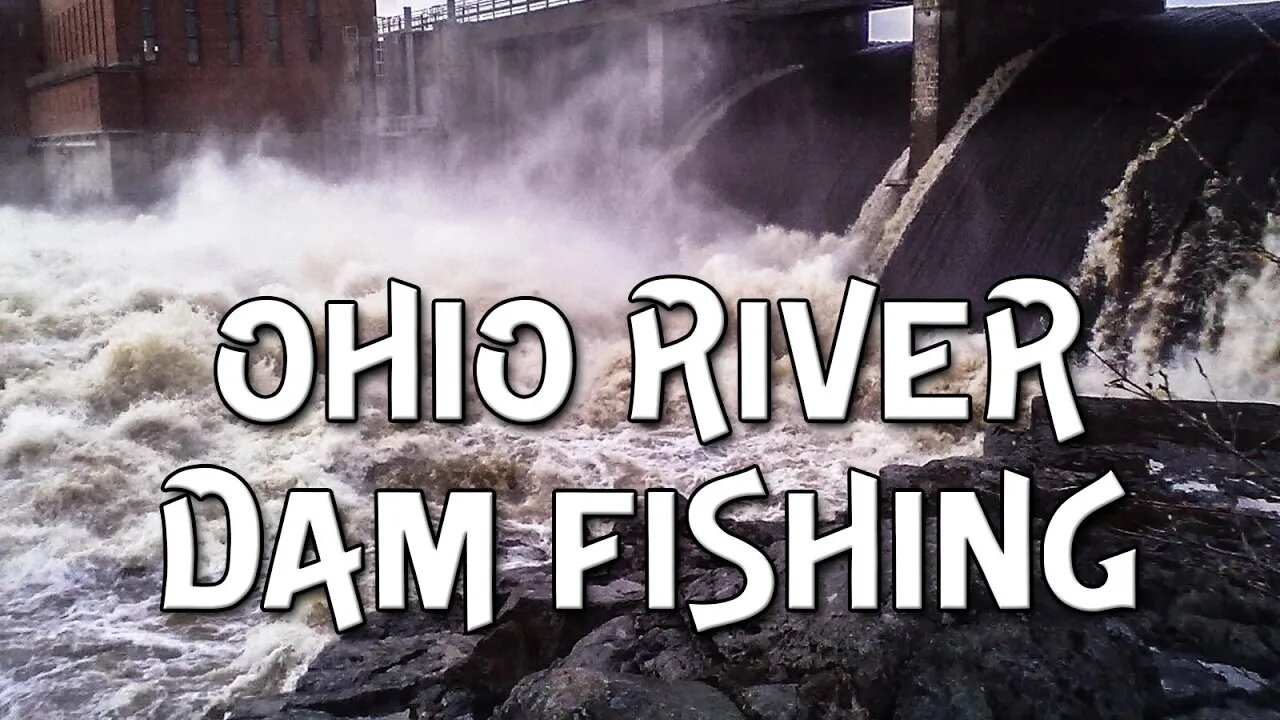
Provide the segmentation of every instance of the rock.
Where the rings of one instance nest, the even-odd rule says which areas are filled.
[[[1259,705],[1274,703],[1275,694],[1264,679],[1248,670],[1228,665],[1212,663],[1182,654],[1157,652],[1153,658],[1164,700],[1163,714],[1170,715],[1196,708],[1219,707],[1229,700],[1247,701]]]
[[[634,618],[626,615],[607,622],[594,630],[577,643],[566,657],[558,663],[558,667],[594,670],[604,672],[623,672],[626,667],[634,664],[635,647],[639,640],[639,635]]]
[[[849,694],[847,677],[843,672],[830,671],[813,675],[802,685],[788,684],[757,685],[738,691],[735,698],[746,716],[752,720],[815,720],[819,719],[844,720],[869,720],[870,714]]]
[[[411,720],[473,720],[477,717],[487,717],[491,707],[477,700],[475,695],[463,689],[449,687],[445,685],[435,685],[427,688],[421,692],[411,705]]]
[[[850,583],[846,559],[836,559],[819,567],[819,603],[813,612],[788,612],[785,608],[785,576],[779,576],[774,602],[760,615],[746,622],[713,631],[707,635],[716,652],[723,673],[745,685],[803,683],[819,675],[827,679],[832,706],[848,709],[856,702],[876,714],[890,709],[899,670],[933,622],[924,613],[901,613],[888,609],[875,612],[853,612],[848,609]],[[708,572],[689,588],[689,599],[702,601],[731,597],[741,582],[737,573]]]
[[[644,649],[647,657],[642,657],[639,663],[639,669],[642,673],[668,680],[708,680],[719,673],[719,661],[708,648],[709,643],[704,638],[696,637],[683,628],[661,627],[652,629],[641,638],[640,647]]]
[[[1134,399],[1078,397],[1085,434],[1063,444],[1056,443],[1043,397],[1032,402],[1032,420],[1029,428],[992,427],[986,432],[984,459],[1035,476],[1040,488],[1042,471],[1079,473],[1091,479],[1113,470],[1130,493],[1142,501],[1198,506],[1207,511],[1230,512],[1238,510],[1241,498],[1259,501],[1275,500],[1276,483],[1261,484],[1255,481],[1261,473],[1280,479],[1280,442],[1275,441],[1275,428],[1280,426],[1280,406],[1254,403],[1170,402],[1160,403]]]
[[[1145,716],[1149,682],[1146,652],[1131,636],[1108,630],[1104,623],[1081,617],[1074,622],[1042,623],[1023,616],[990,613],[974,622],[936,632],[904,667],[894,717],[898,720],[933,720],[942,717],[970,720],[1005,717],[1126,719]]]
[[[292,707],[292,695],[280,695],[251,699],[240,702],[223,716],[223,720],[271,720],[282,717],[296,718],[298,720],[336,720],[336,716],[324,712],[303,710]]]
[[[1269,708],[1260,708],[1237,702],[1232,702],[1223,707],[1204,708],[1189,714],[1172,717],[1169,720],[1280,720],[1280,711]]]
[[[1030,427],[1038,431],[1037,436],[1048,437],[1050,447],[1075,447],[1124,444],[1153,446],[1162,444],[1193,448],[1218,449],[1218,444],[1206,429],[1232,441],[1240,451],[1250,452],[1265,448],[1276,440],[1274,430],[1280,423],[1280,406],[1262,403],[1223,403],[1180,400],[1176,402],[1156,403],[1138,398],[1086,397],[1076,398],[1086,433],[1066,446],[1059,446],[1052,438],[1052,426],[1044,397],[1033,398]]]
[[[464,674],[467,663],[473,663],[480,638],[444,632],[418,637],[390,638],[366,642],[337,643],[329,647],[312,665],[312,669],[299,680],[290,707],[294,710],[320,710],[346,716],[395,712],[408,706],[423,682],[436,678],[454,678]]]
[[[291,720],[411,720],[411,714],[409,710],[400,711],[388,714],[351,716],[345,715],[336,715],[316,710],[299,709],[293,705],[291,696],[281,695],[255,699],[240,703],[225,715],[221,716],[222,720],[277,720],[282,717]]]
[[[800,694],[799,686],[794,684],[756,685],[741,691],[737,698],[739,706],[750,720],[804,720],[810,715],[811,705]]]
[[[640,676],[602,672],[578,668],[562,668],[535,673],[521,682],[494,715],[495,720],[673,720],[745,720],[741,712],[724,694],[705,684],[685,681],[668,682]]]
[[[513,573],[504,578],[500,596],[502,603],[492,626],[482,633],[466,635],[445,628],[461,627],[463,619],[456,609],[450,614],[412,612],[390,614],[325,648],[302,677],[285,707],[289,713],[326,712],[345,717],[420,708],[420,716],[428,718],[486,717],[522,677],[551,665],[604,618],[636,607],[644,601],[643,588],[630,581],[616,580],[590,590],[591,609],[576,614],[555,611],[547,572],[532,573]]]
[[[643,623],[638,617],[626,616],[609,621],[586,635],[556,667],[589,669],[604,672],[643,674],[669,680],[702,680],[710,677],[714,672],[716,662],[707,651],[705,642],[693,637],[677,615],[647,617]]]

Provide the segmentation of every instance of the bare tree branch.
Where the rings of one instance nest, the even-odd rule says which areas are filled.
[[[1269,471],[1239,449],[1236,443],[1224,437],[1205,416],[1198,417],[1175,403],[1167,375],[1163,370],[1157,372],[1161,380],[1160,384],[1141,384],[1131,378],[1128,372],[1090,347],[1088,352],[1116,377],[1107,385],[1155,403],[1176,415],[1197,429],[1215,445],[1237,459],[1256,473],[1255,480],[1269,489],[1273,493],[1280,495],[1280,478],[1273,477]],[[1234,422],[1225,416],[1221,403],[1216,404],[1224,414],[1224,420]]]

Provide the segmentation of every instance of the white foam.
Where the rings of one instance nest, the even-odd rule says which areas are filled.
[[[996,70],[968,103],[961,116],[930,156],[921,166],[893,216],[885,223],[882,242],[876,247],[871,269],[877,275],[882,271],[922,207],[930,191],[940,178],[969,133],[996,105],[1020,75],[1042,51],[1043,47],[1021,53]]]
[[[161,480],[191,462],[215,462],[238,471],[254,485],[270,529],[291,487],[331,487],[357,540],[369,541],[373,484],[391,479],[370,473],[377,463],[403,461],[400,479],[441,494],[447,484],[502,483],[509,529],[531,532],[531,547],[510,559],[514,563],[536,562],[551,487],[692,487],[713,477],[760,462],[773,488],[839,489],[848,466],[868,470],[981,449],[974,430],[890,427],[872,420],[834,428],[810,428],[801,420],[788,364],[778,355],[775,424],[738,428],[735,438],[713,448],[701,447],[689,427],[681,391],[671,393],[668,422],[656,429],[625,424],[629,377],[626,297],[635,282],[666,271],[697,275],[719,288],[731,308],[738,297],[809,297],[828,343],[850,265],[867,251],[867,241],[748,227],[680,206],[649,223],[643,207],[598,208],[598,196],[574,197],[547,186],[480,179],[473,185],[441,184],[425,175],[328,183],[263,158],[233,164],[209,155],[191,165],[172,202],[145,214],[97,213],[70,216],[0,207],[0,334],[0,367],[10,368],[0,401],[0,613],[11,617],[0,643],[31,655],[0,669],[2,703],[20,716],[192,714],[226,702],[229,693],[268,692],[290,682],[327,635],[328,615],[305,608],[285,619],[249,610],[202,619],[158,614]],[[239,300],[264,293],[290,298],[318,321],[326,298],[359,298],[374,330],[384,310],[382,290],[389,275],[421,284],[428,298],[464,297],[471,323],[495,300],[522,294],[544,295],[562,307],[573,321],[582,368],[573,409],[549,428],[525,430],[500,425],[479,415],[463,426],[393,426],[382,419],[376,384],[365,401],[367,418],[355,426],[328,425],[314,407],[294,424],[268,429],[247,426],[231,418],[214,392],[211,373],[219,316]],[[204,572],[215,572],[224,542],[217,507],[200,505]],[[537,357],[529,357],[515,371],[524,378],[537,371]],[[962,386],[977,374],[966,367],[951,381]],[[264,360],[254,371],[269,376],[277,369]]]

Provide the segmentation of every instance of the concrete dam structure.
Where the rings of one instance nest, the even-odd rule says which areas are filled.
[[[449,24],[450,8],[404,17],[399,26],[418,30],[384,35],[380,110],[399,126],[474,139],[491,148],[519,142],[544,113],[573,102],[576,92],[615,98],[632,140],[664,148],[678,180],[761,223],[840,234],[858,222],[882,235],[873,267],[850,269],[878,276],[891,297],[966,298],[984,308],[986,290],[1006,276],[1034,274],[1072,281],[1090,309],[1120,339],[1144,323],[1168,323],[1170,347],[1201,328],[1205,300],[1160,308],[1148,298],[1161,293],[1201,298],[1246,263],[1270,206],[1280,147],[1275,122],[1280,11],[1273,5],[1167,11],[1146,3],[1076,4],[1039,16],[1035,3],[1002,8],[967,2],[916,3],[914,44],[868,45],[866,12],[880,6],[855,3],[700,3],[621,6],[590,0],[509,18]],[[875,192],[889,193],[891,208],[878,203],[879,218],[863,217]]]
[[[1074,279],[1091,243],[1116,254],[1113,275],[1095,287],[1094,278],[1083,276],[1079,290],[1096,294],[1088,300],[1100,306],[1108,296],[1133,300],[1165,283],[1190,297],[1204,297],[1235,265],[1210,256],[1212,241],[1227,242],[1226,229],[1205,227],[1210,216],[1243,226],[1231,230],[1238,244],[1260,235],[1280,158],[1280,136],[1275,121],[1280,89],[1280,58],[1272,40],[1280,30],[1280,14],[1273,5],[1246,9],[1178,10],[1159,17],[1106,22],[1062,36],[1042,49],[1002,97],[967,133],[907,227],[884,274],[887,291],[914,297],[967,297],[974,300],[1002,278],[1022,273]],[[1180,247],[1203,253],[1181,277],[1167,264]]]

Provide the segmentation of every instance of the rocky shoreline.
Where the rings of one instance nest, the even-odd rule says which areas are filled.
[[[645,611],[643,528],[618,525],[623,557],[590,579],[587,610],[561,613],[553,609],[549,570],[527,569],[503,576],[497,622],[479,633],[463,634],[460,602],[450,614],[411,612],[380,615],[325,648],[289,694],[240,701],[226,716],[235,720],[368,718],[467,719],[720,720],[1094,718],[1280,720],[1280,437],[1280,406],[1081,398],[1087,435],[1063,446],[1054,442],[1042,403],[1034,403],[1028,428],[990,428],[983,456],[882,469],[882,486],[925,490],[927,509],[938,489],[962,487],[981,490],[987,510],[998,509],[1001,469],[1009,468],[1034,477],[1033,538],[1062,499],[1108,470],[1115,470],[1129,496],[1088,521],[1077,542],[1077,570],[1085,583],[1102,581],[1096,560],[1135,546],[1139,551],[1139,601],[1137,610],[1086,616],[1060,604],[1036,577],[1031,611],[997,611],[980,574],[970,568],[971,608],[964,612],[940,612],[931,596],[922,611],[848,612],[848,571],[842,558],[823,565],[819,608],[811,613],[785,613],[780,589],[770,610],[749,622],[703,634],[693,633],[686,611]],[[684,601],[731,598],[741,583],[738,571],[682,540],[680,586]],[[737,522],[730,529],[780,560],[785,532],[782,523]]]

